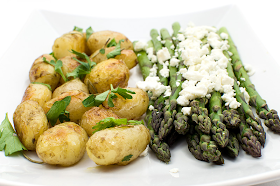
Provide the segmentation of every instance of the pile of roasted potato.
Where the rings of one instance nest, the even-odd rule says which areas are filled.
[[[120,118],[126,118],[129,120],[137,120],[144,114],[148,106],[148,97],[146,92],[140,89],[134,88],[127,88],[130,74],[129,70],[137,65],[137,58],[133,50],[132,42],[124,35],[120,33],[111,31],[104,31],[94,32],[87,38],[85,33],[77,31],[72,31],[63,35],[55,40],[52,49],[52,54],[44,54],[36,59],[32,65],[29,74],[30,83],[25,92],[21,102],[16,109],[13,116],[14,127],[20,140],[28,150],[35,150],[39,158],[45,163],[64,166],[69,166],[78,162],[84,155],[86,151],[91,159],[98,165],[105,165],[114,164],[125,165],[137,158],[146,148],[150,140],[150,135],[148,129],[143,125],[132,125],[110,128],[97,132],[93,134],[93,128],[98,122],[107,117]],[[113,99],[114,107],[109,107],[106,100],[99,106],[85,107],[82,102],[92,94],[97,95],[110,89],[111,84],[115,88],[120,87],[132,90],[136,93],[132,95],[132,99],[125,99],[117,94],[117,98]],[[76,59],[86,62],[85,60],[72,53],[71,50],[87,54],[92,62],[97,63],[83,79],[70,77],[67,82],[57,71],[54,66],[44,61],[58,60],[62,61],[62,72],[64,76],[76,69],[80,64]],[[45,116],[55,103],[67,97],[71,96],[71,101],[66,108],[70,121],[61,123],[58,119],[53,127]],[[121,54],[109,59],[105,56],[115,47],[106,47],[106,43],[114,38],[118,43],[121,39]],[[100,53],[100,49],[104,49],[105,52]],[[126,161],[123,159],[129,157]],[[49,85],[51,89],[47,86],[45,84]]]

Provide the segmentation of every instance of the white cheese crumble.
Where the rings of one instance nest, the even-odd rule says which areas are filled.
[[[146,50],[147,46],[148,46],[147,42],[143,41],[140,41],[136,42],[134,46],[134,50],[137,51]]]
[[[150,111],[154,110],[154,106],[152,105],[150,105],[149,108]]]
[[[250,97],[248,93],[244,87],[240,87],[239,90],[240,88],[241,93],[243,93],[244,97],[246,103],[249,104]]]
[[[183,114],[189,116],[187,115],[191,115],[191,107],[183,107],[181,110]]]
[[[244,67],[247,72],[248,76],[251,76],[255,74],[255,70],[253,68],[250,64],[244,64]]]
[[[169,60],[171,57],[169,52],[167,48],[165,47],[164,47],[158,51],[157,54],[157,58],[159,63],[162,64],[167,60]]]
[[[177,168],[170,169],[170,172],[173,173],[178,173],[179,171],[179,169],[178,168]]]

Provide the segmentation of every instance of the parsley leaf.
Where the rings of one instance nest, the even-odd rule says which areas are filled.
[[[50,91],[52,91],[51,86],[48,84],[43,83],[39,82],[31,82],[31,84],[41,84],[47,86]]]
[[[88,39],[94,31],[93,30],[90,26],[87,30],[86,28],[86,40],[88,40]]]
[[[75,25],[73,31],[77,31],[81,33],[83,33],[83,29],[76,26]]]
[[[66,74],[67,78],[72,77],[75,79],[75,78],[79,77],[81,80],[85,75],[90,73],[92,68],[96,65],[96,63],[91,61],[87,54],[78,52],[72,49],[71,50],[70,52],[74,54],[79,58],[84,59],[86,59],[87,62],[85,62],[81,61],[74,57],[72,58],[81,64],[75,69],[71,72]]]
[[[43,57],[43,61],[54,66],[55,67],[55,71],[60,74],[63,79],[65,82],[69,80],[64,76],[64,75],[62,71],[62,68],[61,68],[63,65],[61,60],[56,60],[58,61],[51,60],[50,62],[45,59],[47,58]]]
[[[115,49],[106,55],[108,59],[113,58],[118,55],[120,55],[122,50],[121,47],[121,42],[124,42],[124,39],[120,40],[119,42],[115,47]]]
[[[105,49],[103,48],[98,51],[102,54],[105,54]]]
[[[114,37],[107,45],[107,47],[112,47],[117,45],[117,43]]]
[[[131,90],[127,89],[125,89],[118,87],[115,89],[113,87],[111,83],[110,87],[111,85],[111,92],[116,93],[117,93],[125,99],[132,99],[132,96],[129,94],[135,94],[135,92]]]
[[[97,106],[97,107],[101,105],[106,99],[110,91],[108,91],[110,90],[106,91],[96,96],[92,95],[91,95],[84,100],[82,101],[84,102],[82,102],[85,107],[90,107]]]
[[[97,125],[91,128],[96,130],[92,132],[94,133],[93,134],[98,131],[100,131],[104,129],[118,126],[133,125],[145,124],[144,123],[143,121],[131,120],[127,121],[127,120],[128,119],[124,118],[117,119],[113,117],[108,117],[102,120],[95,124]]]
[[[125,156],[122,160],[122,162],[127,161],[129,161],[133,155],[132,154]]]
[[[2,122],[0,126],[0,151],[5,150],[5,156],[8,156],[16,152],[22,151],[23,150],[27,150],[23,145],[19,139],[8,118],[8,114],[6,112],[6,116],[5,118]]]
[[[66,121],[70,121],[69,116],[69,112],[66,111],[66,108],[69,104],[71,100],[71,96],[68,96],[63,99],[55,102],[47,113],[47,115],[46,113],[47,118],[52,126],[54,126],[56,123],[58,118],[60,121],[61,122]]]

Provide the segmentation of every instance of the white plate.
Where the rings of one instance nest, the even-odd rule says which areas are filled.
[[[230,5],[209,10],[176,16],[139,19],[114,19],[69,15],[39,10],[34,12],[10,48],[1,60],[0,74],[2,89],[0,100],[1,107],[0,112],[3,120],[7,111],[12,122],[12,115],[16,107],[21,101],[24,91],[29,83],[28,72],[34,60],[43,53],[50,53],[53,41],[62,34],[71,30],[76,26],[87,28],[91,26],[96,31],[108,29],[121,32],[128,36],[131,40],[150,39],[149,33],[152,28],[160,29],[165,27],[171,31],[172,22],[179,21],[184,28],[191,21],[198,25],[212,25],[217,27],[226,26],[237,46],[244,63],[252,64],[257,73],[251,79],[259,92],[267,102],[270,107],[280,111],[280,102],[275,93],[280,92],[280,87],[274,84],[280,80],[279,66],[266,51],[247,24],[237,7]],[[221,166],[214,165],[196,160],[189,151],[183,139],[171,149],[172,157],[170,164],[165,164],[156,159],[154,155],[150,150],[148,156],[139,158],[127,166],[119,166],[97,167],[95,163],[90,160],[87,155],[77,164],[71,167],[58,167],[31,163],[19,155],[5,157],[3,152],[0,152],[0,184],[11,185],[50,185],[54,186],[67,185],[119,185],[124,186],[149,185],[160,186],[175,185],[244,185],[261,183],[277,179],[280,175],[280,136],[267,131],[267,141],[261,158],[253,158],[242,151],[236,160],[225,159],[225,164]],[[135,68],[132,72],[132,76],[129,85],[134,87],[136,81],[141,80],[139,69]],[[173,168],[178,168],[180,172],[175,175],[168,171]]]

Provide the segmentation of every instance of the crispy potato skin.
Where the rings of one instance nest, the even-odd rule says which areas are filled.
[[[71,52],[68,52],[72,49],[79,52],[85,52],[86,48],[86,39],[83,34],[77,31],[71,31],[71,32],[64,34],[60,37],[55,40],[53,45],[52,48],[54,55],[57,59],[59,59],[72,54]]]
[[[130,126],[110,128],[105,129],[97,132],[91,136],[86,145],[87,153],[91,160],[93,160],[96,164],[101,165],[109,165],[113,164],[122,165],[126,165],[137,158],[145,149],[149,143],[150,137],[149,130],[143,125],[133,125],[135,126]],[[124,157],[129,156],[127,155],[132,155],[129,161],[122,161]]]
[[[58,165],[65,166],[70,166],[78,162],[83,156],[85,152],[86,147],[86,143],[88,139],[87,135],[83,128],[76,124],[72,122],[66,122],[55,126],[44,132],[39,138],[36,147],[36,152],[39,158],[44,162],[48,164]]]
[[[123,88],[127,86],[128,85],[129,75],[129,70],[127,66],[121,61],[116,59],[109,59],[107,60],[99,63],[91,70],[90,74],[87,74],[84,80],[84,82],[88,87],[90,92],[94,94],[95,93],[101,93],[105,91],[110,89],[110,84],[112,84],[114,88],[118,87],[119,86]]]
[[[82,91],[88,94],[89,94],[89,91],[87,87],[79,78],[75,78],[75,79],[68,81],[55,89],[53,92],[52,97],[53,98],[57,97],[63,93],[74,90],[77,90]]]
[[[13,115],[13,120],[15,129],[18,136],[23,145],[29,150],[35,150],[37,141],[40,135],[49,128],[48,122],[45,114],[42,108],[38,103],[38,102],[31,100],[27,100],[18,105]]]
[[[43,59],[44,56],[48,62],[55,59],[50,55],[48,54],[43,54],[43,55],[37,58],[34,62],[29,72],[29,76],[30,82],[38,82],[48,84],[51,86],[52,90],[54,90],[57,86],[59,82],[61,77],[55,70],[54,66],[44,62]]]
[[[73,91],[70,91],[63,93],[57,97],[54,98],[49,101],[45,104],[43,108],[45,113],[47,113],[55,102],[58,101],[59,101],[68,96],[71,96],[71,100],[69,105],[66,107],[66,111],[70,112],[69,113],[70,121],[77,123],[79,123],[80,120],[82,116],[86,111],[90,109],[90,107],[84,107],[83,103],[81,102],[85,99],[90,95],[86,93],[85,92],[76,90],[71,90]]]
[[[133,50],[122,50],[120,55],[115,56],[115,59],[121,60],[126,64],[129,69],[131,69],[137,65],[138,63],[137,57]],[[116,48],[114,47],[108,47],[110,48],[105,48],[105,53],[103,54],[98,51],[100,50],[98,50],[90,56],[91,60],[97,63],[99,63],[103,61],[108,60],[107,56],[105,56]]]
[[[100,49],[103,48],[108,39],[113,39],[114,37],[117,43],[122,39],[124,39],[124,42],[121,42],[121,48],[134,50],[133,49],[133,45],[131,41],[124,35],[118,32],[106,30],[103,31],[95,32],[88,38],[87,43],[88,46],[91,52],[92,53],[96,52],[95,51]]]
[[[112,111],[116,114],[121,118],[127,118],[128,120],[132,120],[139,119],[146,111],[148,107],[149,101],[149,99],[147,93],[141,89],[137,88],[132,88],[128,87],[130,88],[125,88],[135,92],[135,94],[130,94],[132,95],[132,99],[125,99],[117,94],[118,98],[113,99],[114,107],[109,107],[108,104],[107,99],[104,103],[103,101],[103,106],[108,109]]]
[[[92,129],[99,121],[108,117],[111,117],[118,118],[118,116],[116,114],[109,110],[102,107],[92,107],[92,108],[84,113],[81,120],[80,121],[80,126],[85,129],[89,137],[92,136],[94,129]]]
[[[23,102],[27,100],[32,100],[38,102],[38,103],[41,107],[45,106],[43,105],[52,98],[52,92],[47,86],[40,84],[33,84],[31,83],[26,89],[23,96],[22,101]]]

